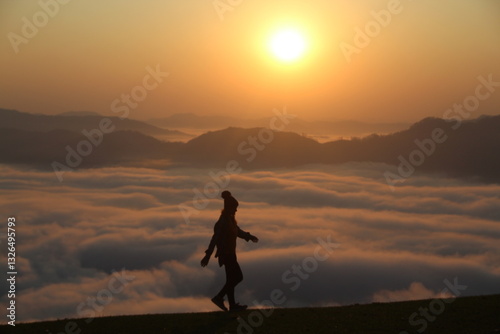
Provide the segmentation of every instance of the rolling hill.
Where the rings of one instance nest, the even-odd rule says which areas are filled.
[[[0,326],[0,331],[5,334],[54,334],[67,333],[106,334],[112,333],[129,334],[155,334],[159,333],[172,334],[210,334],[215,333],[262,334],[286,333],[343,334],[385,334],[389,333],[402,334],[424,333],[429,334],[500,334],[500,321],[498,317],[500,295],[489,296],[463,297],[453,300],[440,309],[435,308],[433,300],[426,300],[319,308],[283,308],[262,310],[248,310],[239,314],[239,318],[236,319],[223,312],[179,314],[160,314],[102,317],[91,319],[74,319],[18,324],[14,327],[7,325]],[[422,313],[421,309],[428,313]]]

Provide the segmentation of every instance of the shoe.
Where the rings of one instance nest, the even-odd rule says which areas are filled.
[[[230,311],[242,311],[246,310],[248,306],[246,305],[241,305],[237,303],[235,304],[230,306]]]
[[[222,297],[218,297],[216,296],[211,299],[212,302],[222,310],[224,311],[228,311],[228,310],[224,303],[224,299]]]

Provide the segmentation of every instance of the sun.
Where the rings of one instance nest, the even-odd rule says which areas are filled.
[[[280,61],[287,63],[292,63],[298,60],[303,57],[306,51],[306,42],[304,37],[302,33],[298,30],[291,28],[283,29],[276,32],[272,35],[269,41],[269,47],[272,54]]]

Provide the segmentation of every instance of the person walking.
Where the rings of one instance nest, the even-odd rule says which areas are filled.
[[[205,255],[201,261],[201,266],[205,268],[208,264],[215,247],[218,247],[215,256],[217,258],[220,267],[225,266],[226,281],[225,284],[217,295],[210,300],[223,311],[228,311],[224,303],[224,296],[227,296],[229,304],[229,311],[240,311],[246,309],[248,305],[241,305],[235,301],[234,289],[243,279],[243,275],[240,267],[237,261],[236,250],[236,241],[238,237],[255,243],[260,240],[248,232],[243,231],[237,224],[235,216],[239,204],[229,191],[225,190],[221,195],[224,200],[224,207],[219,218],[214,227],[214,232],[207,250],[205,251]]]

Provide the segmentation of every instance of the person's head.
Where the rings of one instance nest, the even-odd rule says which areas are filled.
[[[221,196],[224,200],[224,212],[234,215],[236,213],[238,205],[239,205],[238,201],[235,199],[229,191],[226,190],[221,193]]]

